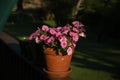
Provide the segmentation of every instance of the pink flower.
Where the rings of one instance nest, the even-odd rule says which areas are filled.
[[[40,41],[38,37],[36,37],[35,40],[36,43],[40,43],[38,42]]]
[[[70,32],[69,34],[70,36],[74,36],[75,32]]]
[[[52,43],[55,39],[52,35],[51,37],[46,40],[46,44],[48,44]]]
[[[57,37],[57,38],[63,35],[61,34],[63,33],[59,32],[54,35]]]
[[[57,27],[56,29],[57,31],[61,31],[62,29],[62,27]]]
[[[76,47],[76,44],[74,42],[70,42],[69,46],[73,46]]]
[[[72,55],[72,48],[70,47],[67,49],[67,53],[68,55]]]
[[[67,43],[68,42],[64,41],[62,43],[61,41],[61,46],[63,49],[67,47]]]
[[[74,43],[71,44],[75,47],[76,47],[76,44]]]
[[[70,30],[71,26],[68,24],[64,26],[63,29],[64,30]]]
[[[73,31],[78,33],[79,32],[77,28],[73,27]]]
[[[78,41],[79,37],[77,33],[73,32],[70,32],[70,36],[72,36],[72,38],[74,41]]]
[[[64,30],[63,33],[67,35],[69,31],[70,30]]]
[[[49,30],[48,26],[44,25],[42,27],[43,32],[44,31],[48,31]]]
[[[61,36],[59,39],[60,42],[67,42],[67,38],[65,36]]]
[[[79,25],[80,22],[78,21],[73,21],[72,24],[75,25]]]
[[[75,27],[78,29],[83,27],[84,25],[78,21],[73,21],[72,23],[74,26]]]
[[[74,47],[75,49],[76,45],[76,44],[79,39],[79,37],[86,37],[85,32],[84,26],[81,22],[77,21],[73,21],[72,24],[73,25],[67,24],[64,26],[59,26],[55,28],[47,26],[48,25],[42,25],[40,28],[30,35],[29,40],[33,40],[37,43],[42,43],[44,44],[40,46],[43,46],[45,48],[50,47],[55,49],[59,49],[57,50],[59,54],[59,51],[61,51],[61,53],[67,53],[67,55],[71,55],[73,52],[73,48],[71,47]]]
[[[78,34],[76,33],[75,35],[74,33],[73,40],[77,42],[79,38]]]
[[[57,32],[56,33],[55,28],[50,28],[50,34],[55,35]]]
[[[40,36],[40,40],[46,40],[47,38],[47,36],[43,34],[43,35]]]
[[[86,38],[86,36],[84,32],[81,32],[79,35],[82,37]]]
[[[35,33],[33,33],[29,36],[29,40],[33,40],[35,37]]]
[[[36,32],[35,30],[35,33],[36,35],[40,35],[40,30],[39,28]]]

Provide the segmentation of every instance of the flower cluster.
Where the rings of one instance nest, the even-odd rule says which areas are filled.
[[[42,43],[42,46],[44,46],[44,48],[50,47],[55,49],[57,52],[61,52],[63,54],[71,55],[73,51],[72,52],[73,48],[72,50],[73,46],[74,48],[76,47],[76,43],[79,39],[79,37],[86,37],[85,32],[84,26],[81,22],[77,21],[73,21],[70,26],[70,24],[67,24],[64,26],[63,27],[61,26],[55,28],[47,26],[48,25],[43,25],[39,28],[33,33],[30,35],[29,40],[35,40],[35,42],[39,44],[40,43]]]

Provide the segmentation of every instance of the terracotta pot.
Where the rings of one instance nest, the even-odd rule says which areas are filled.
[[[71,73],[72,69],[71,68],[67,71],[62,71],[56,72],[58,71],[51,72],[53,71],[48,71],[45,69],[42,70],[48,75],[49,79],[56,79],[54,80],[58,79],[63,80],[60,78],[64,78],[69,77],[67,76]]]
[[[70,66],[72,55],[64,55],[63,57],[62,53],[59,53],[59,55],[56,55],[55,50],[54,50],[51,48],[47,48],[46,50],[45,48],[44,54],[45,52],[45,57],[46,65],[45,72],[49,75],[47,76],[60,77],[66,77],[71,71]]]

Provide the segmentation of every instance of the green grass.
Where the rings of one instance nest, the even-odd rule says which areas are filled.
[[[89,37],[85,39],[81,39],[77,44],[77,46],[76,48],[73,56],[71,65],[72,71],[70,75],[71,78],[73,78],[73,80],[120,80],[119,73],[120,75],[120,48],[119,46],[115,46],[114,43],[116,44],[120,43],[119,41],[113,43],[113,40],[112,43],[104,40],[104,43],[98,43],[93,39],[95,38],[91,38],[88,36]],[[5,27],[4,31],[21,40],[27,40],[29,35],[37,29],[37,27],[41,25],[41,23],[40,22],[36,22],[36,23],[31,20],[33,19],[29,18],[30,20],[26,22],[25,18],[21,23],[16,23],[16,21],[13,25],[11,22],[7,22],[6,26]],[[55,27],[55,22],[45,21],[45,23],[49,23],[50,25],[54,25]]]
[[[106,72],[95,70],[90,69],[86,68],[83,68],[72,66],[73,71],[72,72],[70,76],[75,80],[113,80],[110,76],[110,74]]]
[[[119,74],[120,68],[119,70],[120,64],[120,49],[117,48],[113,46],[109,46],[106,44],[100,44],[95,42],[85,41],[81,41],[80,43],[79,41],[78,47],[76,49],[72,60],[71,67],[73,70],[71,74],[69,75],[75,80],[118,80],[120,79]]]

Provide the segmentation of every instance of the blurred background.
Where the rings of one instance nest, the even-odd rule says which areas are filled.
[[[84,24],[87,31],[87,36],[89,36],[93,38],[95,40],[99,42],[103,42],[107,40],[109,41],[114,39],[115,40],[119,40],[120,38],[120,26],[119,22],[120,16],[120,1],[118,0],[73,0],[75,1],[71,0],[18,0],[17,4],[14,7],[5,26],[5,31],[6,31],[13,34],[14,31],[9,31],[14,29],[17,28],[25,27],[22,29],[23,30],[19,29],[21,34],[22,35],[26,34],[27,35],[31,33],[34,29],[34,28],[39,27],[43,24],[45,24],[49,25],[53,27],[67,24],[74,20],[79,20]],[[18,31],[15,35],[19,35]],[[26,30],[27,31],[29,32],[26,33]],[[23,32],[24,30],[25,32]]]
[[[78,43],[72,61],[71,66],[73,70],[70,76],[71,77],[75,80],[120,80],[120,23],[119,25],[120,19],[120,0],[18,0],[17,2],[12,9],[3,29],[3,31],[9,34],[13,37],[21,41],[22,41],[22,48],[21,48],[23,52],[22,55],[27,59],[30,61],[34,62],[36,58],[35,56],[39,54],[38,50],[39,50],[38,46],[36,50],[36,45],[30,44],[29,43],[28,38],[30,34],[34,32],[37,28],[44,24],[48,25],[52,27],[62,26],[75,20],[78,20],[83,23],[86,30],[87,39],[81,39]],[[1,5],[3,1],[3,3],[5,3],[0,9],[0,17],[2,17],[1,14],[4,10],[5,9],[7,5],[10,1],[8,0],[1,0]]]

